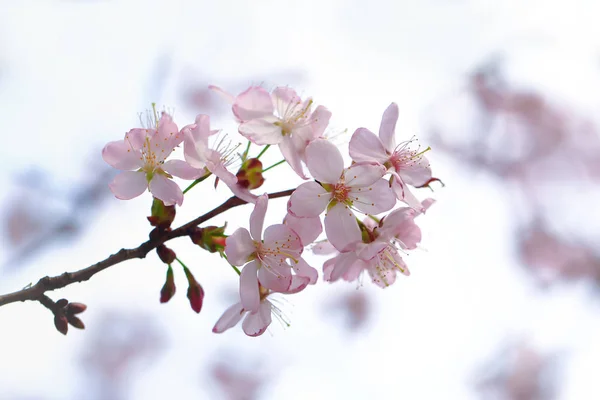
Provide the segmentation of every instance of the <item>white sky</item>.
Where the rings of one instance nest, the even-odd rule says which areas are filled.
[[[298,90],[333,111],[332,126],[339,131],[365,126],[376,130],[384,108],[393,100],[401,106],[398,134],[409,136],[424,130],[428,107],[459,89],[465,73],[494,52],[505,51],[512,57],[511,72],[520,82],[561,96],[568,103],[592,113],[599,107],[599,29],[596,17],[600,9],[595,1],[342,1],[168,1],[3,1],[0,10],[0,99],[4,145],[0,150],[4,165],[0,184],[10,188],[15,174],[33,164],[51,172],[55,181],[66,186],[95,171],[81,168],[90,164],[90,152],[137,125],[137,114],[154,101],[174,109],[179,126],[192,122],[195,112],[181,103],[182,78],[192,73],[225,89],[229,82],[267,80],[284,70],[305,72]],[[51,295],[84,302],[90,307],[83,316],[88,330],[63,337],[54,330],[50,314],[37,303],[16,304],[0,308],[0,400],[18,394],[55,400],[79,395],[77,353],[94,330],[106,329],[95,324],[104,310],[119,306],[152,314],[167,333],[168,349],[154,364],[145,366],[134,386],[130,399],[216,398],[201,372],[225,348],[243,363],[257,358],[276,371],[265,393],[266,399],[348,398],[475,399],[471,386],[475,370],[507,338],[529,338],[540,351],[569,353],[566,372],[561,381],[561,399],[600,399],[595,377],[600,359],[598,300],[584,284],[541,292],[532,287],[515,264],[509,235],[514,221],[504,190],[484,175],[475,176],[434,150],[429,156],[435,172],[447,185],[433,195],[438,201],[421,222],[424,249],[407,258],[412,274],[383,291],[364,283],[376,310],[368,329],[349,336],[332,319],[326,304],[335,294],[354,290],[354,284],[319,284],[287,299],[293,304],[292,327],[283,331],[274,323],[269,333],[255,339],[245,337],[238,328],[219,336],[209,331],[237,288],[236,275],[216,256],[197,251],[184,239],[172,245],[206,289],[204,308],[199,316],[188,309],[183,274],[178,273],[179,294],[167,305],[160,305],[157,297],[166,272],[154,255],[109,269],[88,282]],[[149,195],[125,203],[112,198],[82,236],[67,247],[56,246],[15,275],[0,280],[0,291],[11,291],[39,278],[90,265],[123,247],[134,247],[146,238]],[[186,200],[177,220],[180,224],[219,203],[227,195],[207,199],[197,187]],[[265,191],[288,189],[290,171],[279,167],[269,178]],[[214,221],[230,221],[230,231],[247,224],[250,207],[242,207]],[[276,223],[284,216],[285,200],[271,202],[267,222]],[[233,122],[221,119],[219,127],[235,133]]]

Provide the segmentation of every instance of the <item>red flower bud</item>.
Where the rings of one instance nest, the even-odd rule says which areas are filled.
[[[81,303],[73,302],[75,303],[70,303],[67,305],[66,312],[68,314],[73,314],[71,315],[78,314],[84,312],[87,308],[86,304]]]
[[[185,273],[189,284],[187,294],[191,307],[196,313],[200,313],[203,303],[204,295],[204,291],[202,287],[195,279],[191,272],[186,268],[184,268]]]
[[[77,317],[71,314],[67,314],[66,318],[67,318],[68,323],[72,325],[74,327],[80,329],[84,329],[85,327],[83,322]]]
[[[255,189],[259,187],[263,184],[265,180],[262,174],[263,167],[261,161],[256,158],[250,158],[244,162],[239,170],[236,175],[239,185],[248,189]]]
[[[57,330],[64,335],[66,335],[68,331],[68,324],[67,317],[59,314],[54,316],[54,323]]]
[[[156,251],[160,259],[166,264],[171,264],[175,261],[176,257],[176,255],[174,251],[167,247],[163,244],[164,245],[159,245],[156,249]]]
[[[167,271],[166,280],[164,285],[161,290],[160,295],[160,303],[166,303],[172,298],[175,293],[176,289],[174,281],[174,275],[171,266],[169,266]]]

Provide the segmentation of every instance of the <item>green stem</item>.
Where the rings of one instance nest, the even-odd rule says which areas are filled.
[[[184,269],[184,270],[188,270],[187,266],[178,258],[176,256],[175,260],[176,258],[176,262],[177,260],[178,262]]]
[[[252,142],[248,141],[246,148],[243,154],[242,155],[242,162],[246,161],[246,160],[248,156],[251,144],[251,143]]]
[[[209,173],[197,179],[186,188],[183,192],[183,194],[185,194],[196,185],[201,182],[207,178],[211,175],[210,171]]]
[[[285,162],[286,162],[285,158],[284,160],[282,160],[262,170],[262,174],[263,173]]]
[[[241,273],[239,269],[235,266],[231,264],[230,265],[238,275],[239,277],[241,274]]]
[[[256,159],[260,159],[260,158],[267,150],[270,146],[271,145],[266,145],[258,155],[256,158]]]

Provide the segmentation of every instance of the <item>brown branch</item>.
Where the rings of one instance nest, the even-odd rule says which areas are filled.
[[[36,284],[18,291],[6,294],[0,296],[0,306],[20,301],[34,300],[39,301],[44,298],[44,293],[65,287],[74,283],[86,281],[96,274],[110,267],[127,260],[138,258],[145,258],[148,253],[162,244],[172,239],[188,235],[200,224],[230,209],[247,203],[248,202],[233,196],[222,204],[203,215],[171,231],[164,232],[157,236],[152,238],[133,249],[122,249],[103,260],[86,268],[73,272],[66,272],[60,275],[52,277],[47,276],[40,279]],[[295,189],[289,189],[287,190],[268,194],[270,199],[290,196]]]

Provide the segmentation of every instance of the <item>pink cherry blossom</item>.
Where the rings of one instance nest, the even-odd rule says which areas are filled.
[[[423,155],[429,148],[423,151],[418,148],[414,150],[410,148],[413,140],[403,142],[396,146],[395,137],[395,128],[398,117],[398,106],[393,102],[384,112],[379,131],[379,137],[366,128],[360,128],[355,131],[350,141],[349,150],[351,158],[356,162],[377,162],[387,167],[392,176],[392,187],[399,200],[404,201],[411,207],[421,207],[420,203],[406,185],[422,186],[432,178],[430,164]]]
[[[376,214],[387,211],[394,206],[396,201],[387,181],[382,178],[386,171],[385,167],[377,163],[365,162],[357,163],[345,169],[341,153],[335,146],[325,139],[316,139],[306,149],[307,166],[310,172],[317,182],[308,182],[301,185],[296,189],[290,198],[288,208],[289,212],[298,217],[317,217],[327,209],[324,224],[328,239],[339,251],[343,251],[350,244],[361,239],[360,231],[353,209],[370,214]]]
[[[242,329],[247,336],[261,336],[272,322],[272,315],[274,315],[287,325],[289,324],[282,312],[273,302],[269,300],[269,296],[273,295],[275,292],[269,290],[261,285],[258,286],[259,298],[259,305],[255,311],[251,311],[243,306],[242,302],[237,303],[229,307],[218,320],[212,330],[215,333],[222,333],[238,324],[243,317]],[[304,277],[294,276],[291,285],[284,291],[279,293],[288,294],[296,293],[302,290],[308,285],[309,279]]]
[[[102,151],[103,159],[110,165],[123,171],[108,185],[117,198],[126,200],[134,198],[140,195],[148,188],[153,196],[161,200],[167,205],[182,204],[183,200],[183,193],[177,184],[170,179],[174,176],[184,179],[194,179],[198,177],[198,171],[191,167],[186,162],[179,160],[165,161],[175,147],[181,143],[183,136],[179,131],[171,116],[163,112],[159,120],[155,119],[155,128],[138,128],[130,130],[122,141],[114,141],[107,144]]]
[[[302,167],[302,161],[305,161],[305,150],[307,145],[316,138],[321,137],[328,124],[331,114],[325,107],[319,106],[312,112],[311,108],[313,103],[312,99],[302,100],[293,89],[286,87],[276,87],[271,94],[262,87],[252,86],[233,99],[232,109],[236,119],[240,122],[239,133],[258,145],[273,145],[277,144],[285,159],[296,173],[303,179],[307,179]],[[213,87],[213,90],[224,93],[221,89]]]
[[[264,239],[262,235],[264,220],[267,209],[268,198],[266,194],[258,198],[250,218],[250,232],[244,228],[239,228],[230,236],[226,240],[225,252],[230,263],[239,266],[243,266],[240,277],[240,294],[241,302],[245,309],[254,312],[258,310],[260,299],[258,288],[260,284],[268,289],[279,292],[286,292],[293,284],[295,279],[291,272],[293,268],[298,276],[307,278],[312,282],[316,282],[316,270],[308,265],[301,257],[303,246],[301,241],[297,234],[287,226],[283,224],[270,225],[264,232]],[[286,260],[290,260],[291,264]]]
[[[209,145],[209,138],[219,132],[217,130],[210,130],[210,117],[202,114],[197,116],[194,124],[186,126],[182,130],[184,137],[184,156],[189,165],[199,170],[200,176],[205,174],[207,170],[216,176],[227,185],[234,195],[248,202],[252,203],[256,202],[257,196],[253,194],[246,188],[238,184],[238,178],[231,172],[227,168],[228,158],[231,154],[231,150],[223,149],[212,149]]]

